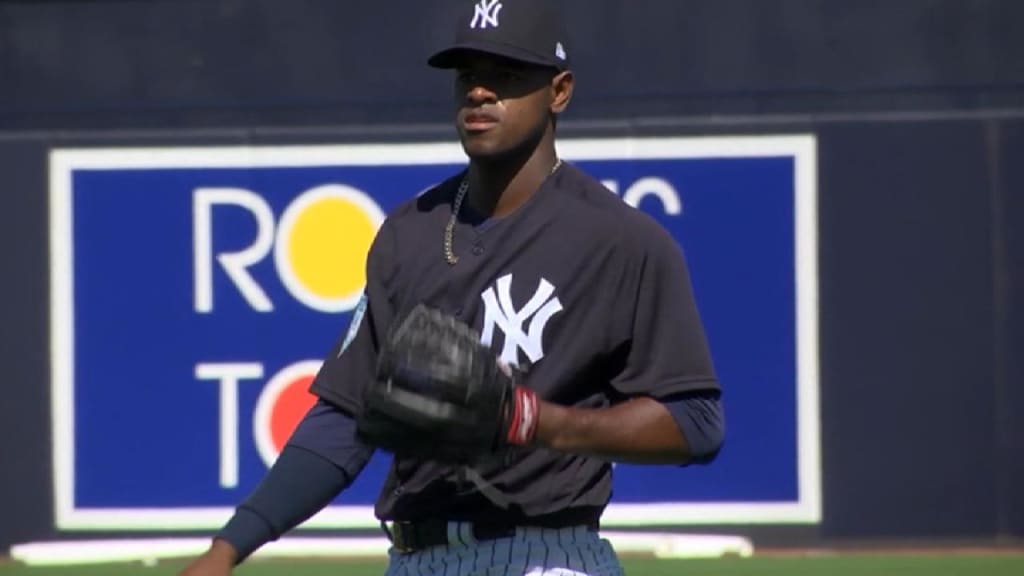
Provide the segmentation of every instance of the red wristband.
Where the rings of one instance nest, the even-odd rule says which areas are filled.
[[[513,393],[512,406],[512,417],[509,424],[508,434],[506,439],[509,444],[522,446],[530,444],[534,438],[539,420],[539,401],[536,393],[532,390],[523,386],[516,386]]]

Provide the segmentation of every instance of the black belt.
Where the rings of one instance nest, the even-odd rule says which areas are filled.
[[[456,543],[450,541],[448,530],[448,520],[427,520],[414,522],[394,521],[390,528],[382,524],[396,551],[403,553],[408,553],[436,546],[442,546]],[[475,541],[485,541],[514,536],[518,525],[507,523],[483,522],[466,522],[470,527],[470,531]],[[558,529],[578,525],[573,524],[562,526],[545,525],[536,527]],[[594,531],[598,530],[597,522],[587,522],[588,530]],[[532,526],[532,523],[522,525],[523,527]]]

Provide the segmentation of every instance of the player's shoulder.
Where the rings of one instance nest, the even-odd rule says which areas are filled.
[[[425,217],[439,210],[447,210],[451,203],[464,176],[464,171],[461,171],[420,191],[410,198],[402,202],[387,214],[386,221],[396,224]]]
[[[668,231],[649,214],[632,206],[594,177],[573,165],[567,165],[565,175],[559,182],[565,204],[562,208],[577,222],[584,222],[589,227],[599,231],[602,236],[622,247],[629,247],[641,253],[677,248],[677,244]]]
[[[385,218],[375,236],[370,252],[371,260],[393,261],[402,260],[402,247],[415,245],[424,234],[431,230],[437,229],[439,220],[447,218],[448,208],[462,178],[462,174],[456,174],[420,191],[391,209],[385,214]]]

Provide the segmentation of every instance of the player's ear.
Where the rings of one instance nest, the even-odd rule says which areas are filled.
[[[551,82],[552,88],[552,95],[551,112],[557,115],[565,111],[571,100],[574,88],[574,74],[570,71],[566,70],[560,72],[553,77]]]

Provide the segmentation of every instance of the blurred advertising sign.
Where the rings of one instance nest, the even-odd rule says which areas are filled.
[[[305,390],[332,343],[347,326],[363,288],[366,251],[386,214],[398,204],[462,168],[466,159],[457,143],[295,146],[62,149],[51,153],[52,382],[56,519],[58,528],[88,530],[181,530],[218,528],[260,480],[313,398]],[[605,526],[818,522],[821,514],[818,402],[816,199],[816,144],[812,135],[744,137],[562,140],[559,154],[595,176],[628,203],[653,215],[684,246],[725,396],[728,432],[725,448],[712,467],[616,467],[614,499],[605,516]],[[342,528],[377,527],[371,508],[387,468],[387,456],[379,453],[352,487],[304,527]]]

